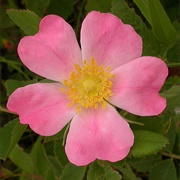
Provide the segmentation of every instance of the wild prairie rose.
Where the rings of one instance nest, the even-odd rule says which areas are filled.
[[[141,38],[130,25],[123,24],[122,21],[112,14],[92,11],[87,15],[82,24],[80,39],[81,49],[80,49],[73,30],[62,18],[55,15],[49,15],[43,18],[40,23],[39,31],[36,35],[24,37],[20,42],[18,46],[18,54],[23,63],[32,71],[46,78],[54,81],[54,83],[38,83],[17,89],[9,98],[7,105],[8,109],[18,114],[22,124],[29,124],[30,128],[37,133],[43,136],[50,136],[56,134],[70,121],[70,128],[67,137],[65,149],[68,159],[73,163],[80,166],[88,164],[96,159],[107,160],[113,162],[118,161],[126,157],[132,147],[134,140],[133,134],[127,122],[123,119],[112,105],[116,106],[136,115],[145,116],[159,115],[166,106],[166,101],[163,97],[159,96],[159,92],[167,76],[168,72],[166,64],[158,58],[154,57],[141,57],[142,51],[142,42]]]

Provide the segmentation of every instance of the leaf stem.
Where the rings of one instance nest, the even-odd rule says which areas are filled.
[[[15,113],[14,113],[5,108],[1,106],[0,107],[0,111],[13,114],[17,114]]]
[[[170,153],[162,152],[162,155],[166,156],[171,158],[178,159],[180,160],[180,156],[175,154]]]
[[[13,68],[15,69],[21,74],[28,80],[30,80],[29,76],[25,73],[23,72],[19,66],[21,65],[21,63],[10,60],[8,60],[0,56],[0,62],[6,63],[7,64]]]
[[[126,121],[132,124],[136,124],[142,126],[144,126],[144,123],[142,123],[135,121],[127,119],[125,119]]]

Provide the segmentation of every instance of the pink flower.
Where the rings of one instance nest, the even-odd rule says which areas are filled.
[[[80,166],[88,164],[96,159],[108,160],[112,162],[118,161],[126,157],[132,147],[134,140],[133,134],[127,122],[121,117],[112,104],[131,113],[142,116],[148,116],[160,114],[166,106],[166,100],[158,94],[167,76],[168,72],[166,64],[158,58],[154,57],[140,57],[142,53],[142,40],[130,25],[123,24],[121,20],[109,13],[102,13],[93,11],[87,15],[82,24],[80,41],[82,45],[80,49],[73,30],[62,18],[55,15],[48,15],[41,20],[39,31],[36,35],[24,37],[20,42],[18,48],[18,53],[23,63],[32,71],[44,77],[56,81],[53,83],[38,83],[17,89],[9,98],[7,106],[9,110],[15,112],[19,115],[21,124],[29,124],[30,128],[37,133],[43,136],[50,136],[55,134],[61,130],[67,123],[71,121],[69,131],[66,142],[65,150],[68,158],[72,163]]]

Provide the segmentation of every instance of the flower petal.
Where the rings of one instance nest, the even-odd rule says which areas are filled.
[[[108,160],[113,162],[118,161],[126,157],[134,141],[134,136],[130,128],[128,123],[124,120],[112,106],[108,105],[106,109],[88,109],[77,115],[72,120],[67,138],[65,149],[69,160],[72,163],[79,166],[87,165],[96,159]]]
[[[138,115],[145,116],[158,115],[163,111],[166,106],[166,100],[158,94],[168,74],[168,69],[166,65],[163,61],[158,58],[152,57],[141,57],[118,68],[111,72],[115,75],[113,82],[112,92],[114,95],[108,100],[113,104],[131,113]]]
[[[141,38],[134,30],[130,25],[123,24],[121,20],[115,16],[109,13],[103,13],[92,11],[87,15],[82,24],[81,35],[82,55],[84,59],[88,61],[93,57],[100,65],[109,66],[113,69],[118,67],[132,60],[141,56],[142,50],[142,42]]]
[[[60,91],[61,85],[57,83],[36,83],[38,84],[29,85],[25,87],[19,88],[10,96],[8,101],[7,106],[9,110],[15,112],[19,115],[21,124],[29,124],[32,130],[39,134],[44,136],[48,136],[53,135],[60,131],[71,119],[75,114],[77,112],[71,108],[67,108],[68,101],[64,95]]]
[[[36,35],[32,36],[27,36],[22,39],[21,40],[18,46],[18,53],[23,63],[32,71],[46,78],[62,82],[64,79],[68,78],[70,73],[74,68],[74,64],[82,64],[81,52],[80,48],[76,39],[75,33],[70,25],[64,21],[61,17],[54,15],[48,15],[42,19],[40,24],[39,31]]]

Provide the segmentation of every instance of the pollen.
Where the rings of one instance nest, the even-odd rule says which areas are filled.
[[[76,64],[74,65],[75,69],[67,80],[64,80],[64,86],[63,90],[67,96],[70,101],[68,105],[68,107],[75,105],[77,112],[80,113],[83,107],[84,108],[93,108],[97,109],[100,105],[101,106],[106,109],[107,102],[109,98],[109,97],[113,95],[111,91],[112,85],[111,79],[115,76],[114,75],[110,73],[110,67],[106,67],[100,66],[97,63],[94,59],[91,59],[91,60],[88,64],[85,60],[82,67]]]

